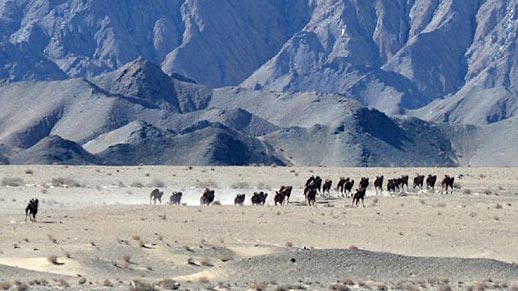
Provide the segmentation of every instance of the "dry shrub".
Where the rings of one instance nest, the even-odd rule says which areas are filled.
[[[349,250],[359,250],[359,248],[357,246],[353,245],[352,244],[349,248]]]
[[[80,285],[84,285],[86,283],[86,279],[83,277],[79,279],[78,284]]]
[[[293,243],[289,241],[288,242],[287,241],[285,245],[287,246],[285,247],[292,248],[293,247]]]
[[[130,288],[131,291],[158,291],[158,289],[153,285],[149,283],[143,282],[139,280],[134,280],[132,285]]]
[[[250,288],[254,290],[261,291],[266,290],[268,287],[268,283],[264,282],[260,282],[262,283],[254,283],[250,285]]]
[[[348,287],[344,285],[340,284],[336,283],[338,284],[334,284],[330,286],[329,285],[329,290],[345,291],[349,291],[352,290]]]
[[[161,286],[160,287],[166,290],[175,290],[179,288],[180,286],[180,284],[174,280],[170,279],[163,279],[157,283]]]
[[[199,281],[199,283],[205,284],[210,282],[210,281],[207,277],[203,276],[205,277],[200,277],[198,281]]]
[[[137,241],[141,240],[140,236],[138,235],[133,235],[132,238],[133,240]]]
[[[463,192],[463,194],[469,195],[472,194],[472,190],[470,189],[464,189]]]
[[[250,189],[250,185],[246,182],[237,182],[239,183],[232,184],[230,187],[233,189]]]
[[[225,255],[223,256],[219,259],[223,262],[225,262],[233,260],[233,256],[229,255]]]
[[[342,283],[345,285],[347,285],[351,286],[356,284],[351,280],[352,279],[346,278],[342,280]]]
[[[60,177],[58,178],[52,178],[51,183],[52,186],[57,187],[74,187],[78,188],[83,186],[78,182],[72,178],[66,178]]]
[[[113,285],[111,281],[107,279],[105,281],[104,279],[103,286],[108,287],[113,287]]]
[[[498,203],[496,205],[496,209],[502,209],[503,208],[502,204]]]
[[[164,188],[165,187],[165,183],[162,180],[155,178],[148,184],[148,187],[160,188]]]
[[[25,185],[25,183],[23,179],[15,177],[4,177],[1,182],[1,185],[4,187],[19,187]]]
[[[272,189],[270,185],[267,185],[262,182],[259,182],[256,186],[257,189],[260,190],[266,190],[271,191]]]
[[[9,282],[0,282],[0,289],[5,290],[7,290],[11,288],[12,284]]]
[[[59,286],[64,288],[68,288],[70,286],[67,281],[63,279],[59,279],[58,282]]]
[[[219,188],[219,186],[217,182],[213,180],[208,180],[204,181],[196,180],[195,183],[195,187],[199,189],[204,189],[208,188],[210,189]]]
[[[213,202],[212,205],[219,206],[221,206],[222,205],[220,201],[218,200],[217,200]]]
[[[129,255],[124,255],[123,258],[124,261],[128,263],[131,263],[131,256]]]
[[[307,287],[303,285],[297,284],[293,284],[295,285],[286,285],[280,286],[275,289],[275,291],[283,291],[300,290],[307,290]]]
[[[56,238],[55,238],[51,235],[47,235],[48,238],[52,243],[57,244],[58,244],[58,242]]]
[[[142,188],[144,186],[141,182],[137,181],[135,181],[131,183],[130,186],[131,187],[138,188]]]
[[[423,205],[427,204],[426,203],[425,200],[421,199],[419,199],[419,202]]]
[[[30,288],[28,284],[17,281],[16,284],[16,289],[14,290],[19,291],[26,291],[30,289],[28,288]]]
[[[488,288],[487,284],[484,282],[478,282],[473,285],[474,290],[480,290],[478,291],[486,290],[486,288]]]
[[[208,258],[203,258],[200,262],[201,265],[203,266],[212,267],[214,266],[210,261]]]
[[[54,255],[51,255],[47,257],[47,261],[48,261],[55,265],[60,265],[63,264],[58,262],[58,257]]]
[[[32,175],[34,173],[32,169],[26,169],[25,172],[25,174],[30,175]]]

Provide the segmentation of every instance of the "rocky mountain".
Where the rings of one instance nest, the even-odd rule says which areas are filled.
[[[306,0],[294,1],[284,0],[246,1],[224,0],[213,1],[195,0],[157,0],[144,3],[140,1],[62,0],[56,1],[34,0],[0,0],[0,78],[10,80],[59,80],[72,77],[91,77],[112,71],[139,57],[160,65],[165,74],[177,73],[208,87],[237,86],[287,92],[314,92],[339,94],[358,100],[365,106],[390,114],[402,114],[407,109],[417,109],[437,99],[446,99],[412,115],[428,120],[484,124],[515,116],[516,85],[512,75],[515,71],[517,30],[516,14],[518,0],[426,0],[385,0],[363,1],[337,0],[322,1]],[[478,114],[474,118],[467,112],[474,104]]]
[[[79,145],[69,140],[65,140],[58,136],[49,136],[42,139],[35,145],[23,151],[17,155],[15,157],[11,162],[15,164],[53,164],[76,165],[87,165],[98,164],[101,160],[92,155],[86,151]]]
[[[213,89],[163,73],[158,66],[139,58],[115,71],[89,79],[72,79],[61,81],[17,82],[0,85],[0,106],[6,110],[0,111],[0,142],[10,149],[10,163],[59,163],[129,165],[148,164],[245,165],[249,164],[362,166],[371,165],[456,165],[456,158],[447,137],[433,125],[414,119],[391,118],[378,111],[365,108],[358,102],[336,94],[260,91],[233,87]],[[15,110],[23,103],[24,110]]]
[[[511,145],[518,109],[518,88],[513,77],[517,62],[518,0],[384,0],[362,1],[340,0],[266,0],[262,1],[204,0],[103,1],[99,0],[0,0],[0,145],[0,163],[50,162],[44,151],[54,152],[72,163],[136,164],[143,163],[176,164],[249,164],[367,166],[424,165],[514,165],[514,159],[491,159],[494,137],[504,141],[501,146]],[[479,141],[475,148],[468,144],[473,140]],[[31,161],[26,151],[37,157]]]

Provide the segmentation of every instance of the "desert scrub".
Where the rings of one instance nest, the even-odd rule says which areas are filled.
[[[67,178],[59,177],[57,178],[52,178],[51,183],[52,186],[57,187],[74,187],[78,188],[83,186],[78,182],[72,178]]]
[[[16,177],[4,177],[1,182],[1,185],[4,187],[19,187],[24,185],[25,183],[23,179]]]
[[[160,188],[164,188],[165,187],[165,183],[162,180],[155,178],[148,184],[148,187]]]
[[[239,183],[235,183],[230,186],[232,190],[233,189],[250,189],[250,185],[246,182],[237,182]]]
[[[135,181],[131,183],[130,186],[130,187],[137,188],[141,188],[145,186],[140,182],[138,181]]]
[[[58,257],[54,255],[51,255],[47,257],[47,261],[48,261],[54,265],[61,265],[63,264],[58,262]]]
[[[219,188],[218,184],[216,181],[212,180],[208,180],[204,181],[196,180],[195,183],[195,187],[199,189],[204,189],[208,188],[211,189],[215,188]]]

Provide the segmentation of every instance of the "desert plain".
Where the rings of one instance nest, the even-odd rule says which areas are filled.
[[[518,290],[518,168],[416,168],[232,167],[143,166],[139,167],[65,166],[26,166],[0,166],[0,290],[171,290],[513,290]],[[352,207],[350,198],[343,198],[334,190],[339,177],[349,177],[358,182],[362,175],[371,179],[364,207]],[[334,180],[329,198],[318,197],[316,207],[305,206],[302,187],[311,174]],[[385,179],[410,175],[410,188],[402,192],[376,194],[371,182],[378,175],[384,175]],[[438,181],[435,191],[412,189],[412,179],[417,174],[436,174]],[[274,207],[273,196],[281,185],[292,185],[294,189],[288,205]],[[26,221],[24,210],[31,197],[40,199],[37,222]],[[216,205],[200,206],[199,197],[205,188],[216,189]],[[441,193],[440,180],[446,174],[456,177],[454,194]],[[254,191],[265,191],[269,194],[266,206],[252,206],[249,199]],[[165,191],[162,204],[150,205],[149,194],[154,187]],[[167,204],[172,191],[183,191],[182,207]],[[237,193],[247,194],[244,206],[233,206],[233,199]]]

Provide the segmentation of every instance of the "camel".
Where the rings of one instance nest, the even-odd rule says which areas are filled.
[[[409,177],[408,175],[404,175],[402,176],[401,177],[401,190],[404,191],[404,190],[405,185],[408,191],[408,185]]]
[[[349,178],[340,177],[339,182],[337,184],[336,191],[343,195],[344,193],[344,186],[347,181],[349,181]]]
[[[315,206],[317,192],[317,188],[311,188],[313,189],[308,189],[308,190],[305,196],[306,196],[306,201],[309,207],[310,206]]]
[[[237,194],[234,200],[234,205],[238,205],[242,206],[244,204],[245,198],[245,194]]]
[[[454,184],[454,177],[451,177],[447,175],[446,174],[441,184],[442,188],[441,192],[446,191],[446,194],[448,194],[448,188],[451,188],[451,194],[453,194]]]
[[[157,200],[161,205],[161,200],[164,193],[165,192],[158,190],[160,189],[154,189],[150,194],[150,204],[156,204]]]
[[[369,178],[363,177],[362,177],[360,182],[359,185],[360,189],[367,189],[369,185]]]
[[[437,176],[433,175],[428,175],[428,178],[427,176],[426,181],[427,189],[432,189],[432,192],[435,192],[435,190],[434,190],[437,178]]]
[[[290,198],[293,187],[291,186],[281,186],[280,190],[277,192],[282,193],[283,193],[285,197],[285,200],[283,200],[287,203],[285,204],[289,204],[289,198]]]
[[[387,189],[389,193],[395,193],[397,187],[398,191],[399,189],[399,179],[389,179],[387,183]]]
[[[346,197],[349,197],[349,193],[352,197],[352,189],[354,186],[355,181],[354,180],[350,180],[346,182],[344,186],[344,190]]]
[[[260,191],[262,192],[254,192],[254,193],[251,199],[253,205],[265,205],[268,194],[264,192]]]
[[[416,189],[414,188],[419,187],[422,192],[422,190],[425,176],[423,175],[419,175],[414,178],[413,189]]]
[[[38,212],[39,200],[36,198],[32,198],[26,207],[25,211],[26,215],[25,220],[26,222],[28,216],[31,222],[36,222],[36,216]]]
[[[276,191],[276,195],[274,197],[274,202],[276,207],[279,203],[279,205],[283,205],[284,203],[285,197],[286,199],[286,194],[284,192],[280,191]]]
[[[169,199],[170,203],[170,204],[175,205],[181,205],[181,200],[183,193],[181,192],[173,192]]]
[[[322,194],[325,194],[326,190],[329,197],[330,195],[330,190],[332,186],[332,180],[326,179],[322,187]]]
[[[376,176],[376,178],[374,182],[375,189],[377,196],[378,194],[378,188],[380,193],[381,194],[383,190],[383,182],[384,176]]]
[[[358,207],[359,202],[361,199],[363,207],[365,207],[364,202],[365,197],[366,193],[366,188],[359,188],[361,189],[356,189],[356,192],[353,197],[352,205]]]
[[[201,195],[200,200],[200,205],[209,205],[214,201],[215,197],[215,191],[210,189],[206,188],[203,194]]]

